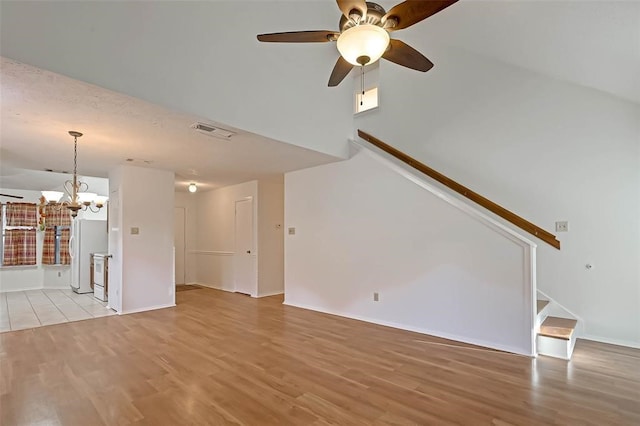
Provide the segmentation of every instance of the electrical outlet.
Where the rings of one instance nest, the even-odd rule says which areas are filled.
[[[374,292],[373,295],[373,301],[377,301],[375,302],[379,301],[379,294],[378,292]]]
[[[555,221],[555,226],[556,232],[568,232],[569,230],[569,222],[567,221],[557,221],[556,223]]]
[[[59,278],[61,277],[61,273],[59,270],[57,274]]]

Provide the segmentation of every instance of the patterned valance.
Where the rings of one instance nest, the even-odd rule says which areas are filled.
[[[37,205],[34,203],[16,203],[8,202],[5,210],[6,218],[6,226],[15,226],[36,227],[37,223]]]

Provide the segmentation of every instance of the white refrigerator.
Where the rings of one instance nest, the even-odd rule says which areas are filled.
[[[108,249],[107,221],[101,220],[73,219],[71,227],[71,236],[69,242],[69,250],[71,258],[71,287],[74,292],[79,293],[89,293],[93,292],[91,287],[90,270],[90,253],[105,253]]]

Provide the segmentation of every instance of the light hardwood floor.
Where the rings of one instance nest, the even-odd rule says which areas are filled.
[[[3,426],[40,424],[87,425],[122,425],[127,424],[172,425],[203,424],[295,425],[470,424],[511,424],[640,425],[640,351],[579,340],[571,362],[543,357],[536,359],[485,350],[417,334],[285,306],[280,296],[259,299],[208,289],[178,292],[178,307],[131,315],[107,317],[0,334],[0,422]]]

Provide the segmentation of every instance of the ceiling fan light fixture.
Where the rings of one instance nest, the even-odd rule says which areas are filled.
[[[338,50],[343,58],[354,66],[367,65],[374,63],[381,58],[389,45],[390,37],[388,32],[384,29],[378,26],[370,24],[360,24],[343,31],[338,38],[337,43]]]

